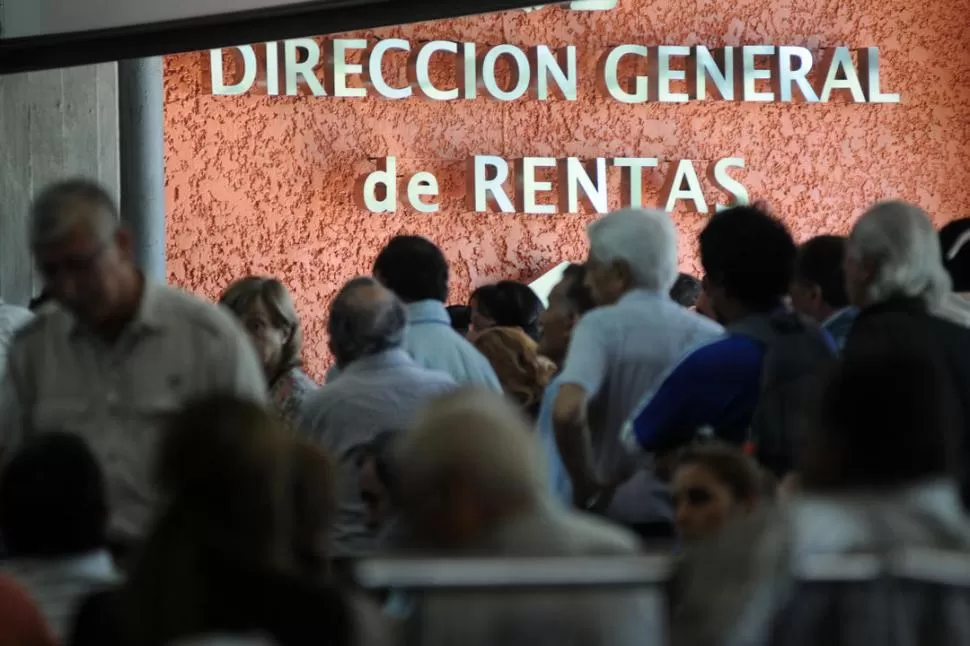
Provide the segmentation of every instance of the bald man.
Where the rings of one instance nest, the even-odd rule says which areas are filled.
[[[39,272],[56,307],[40,314],[13,339],[0,392],[0,444],[7,450],[14,448],[27,436],[54,431],[74,433],[87,440],[105,473],[111,514],[109,532],[113,543],[123,545],[141,537],[152,516],[155,499],[151,478],[157,434],[167,418],[187,401],[218,392],[261,402],[266,400],[265,380],[253,349],[243,330],[226,311],[180,290],[146,280],[134,263],[130,233],[120,222],[116,204],[102,187],[85,180],[71,180],[49,186],[36,197],[30,216],[30,241]]]
[[[367,524],[367,510],[360,493],[358,455],[380,432],[406,427],[429,399],[455,388],[456,384],[449,374],[424,368],[417,364],[403,348],[407,314],[404,305],[395,295],[371,278],[357,278],[346,284],[334,299],[328,324],[329,346],[340,370],[340,377],[306,399],[299,428],[301,432],[318,443],[339,462],[337,513],[332,540],[332,553],[338,558],[370,555],[383,546],[381,536]]]

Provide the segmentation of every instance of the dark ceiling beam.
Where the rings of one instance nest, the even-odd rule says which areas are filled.
[[[520,8],[537,4],[535,0],[479,0],[473,3],[462,0],[366,0],[353,3],[318,2],[286,9],[261,10],[216,17],[105,30],[0,40],[0,74],[55,68],[194,51],[289,38],[333,34],[356,30]]]

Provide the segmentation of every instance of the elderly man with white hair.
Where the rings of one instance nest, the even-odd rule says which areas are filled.
[[[481,557],[541,558],[545,557],[630,556],[640,551],[636,536],[596,518],[572,511],[550,499],[537,439],[523,415],[505,399],[484,389],[466,389],[437,399],[419,417],[415,425],[399,439],[393,454],[403,512],[416,537],[438,554]],[[656,598],[637,590],[578,589],[547,592],[475,591],[427,593],[415,614],[417,643],[426,646],[559,645],[620,646],[642,644],[659,631]]]
[[[622,447],[620,431],[644,394],[656,387],[663,376],[688,349],[722,335],[722,326],[674,303],[668,294],[678,275],[676,227],[665,212],[626,208],[594,221],[587,229],[590,244],[586,280],[599,307],[585,315],[574,330],[559,382],[561,386],[552,413],[559,452],[572,481],[575,503],[584,508],[602,511],[615,520],[639,527],[645,535],[669,535],[671,512],[665,488],[645,469],[637,470],[630,454]]]
[[[845,262],[847,290],[850,300],[862,310],[846,342],[845,357],[867,356],[896,353],[901,349],[912,350],[939,363],[949,376],[960,399],[962,435],[959,439],[959,464],[964,505],[970,506],[970,369],[970,329],[946,316],[946,300],[952,296],[950,279],[944,267],[937,235],[928,217],[919,207],[898,201],[876,204],[858,220],[849,238]]]

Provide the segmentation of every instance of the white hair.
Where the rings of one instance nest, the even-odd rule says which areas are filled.
[[[890,201],[875,204],[856,223],[849,238],[847,251],[856,260],[872,263],[875,275],[871,283],[865,288],[864,301],[869,304],[880,303],[894,297],[922,298],[932,308],[951,290],[951,282],[943,264],[938,235],[925,212],[917,206],[900,201]]]
[[[423,484],[435,482],[451,474],[460,473],[469,479],[482,497],[496,503],[523,501],[538,503],[545,495],[545,468],[534,432],[518,408],[501,395],[479,388],[465,388],[436,399],[421,413],[410,430],[401,434],[395,445],[396,468],[402,482]]]
[[[587,233],[590,243],[590,253],[593,258],[602,263],[610,265],[619,262],[625,263],[631,271],[635,286],[665,293],[669,292],[678,275],[677,249],[677,231],[670,217],[662,211],[633,208],[626,208],[611,213],[595,221],[588,226]]]

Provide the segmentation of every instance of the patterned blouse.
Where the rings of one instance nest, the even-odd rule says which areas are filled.
[[[320,387],[299,367],[294,367],[275,380],[269,391],[269,397],[281,420],[290,427],[295,429],[303,402],[307,395]]]

